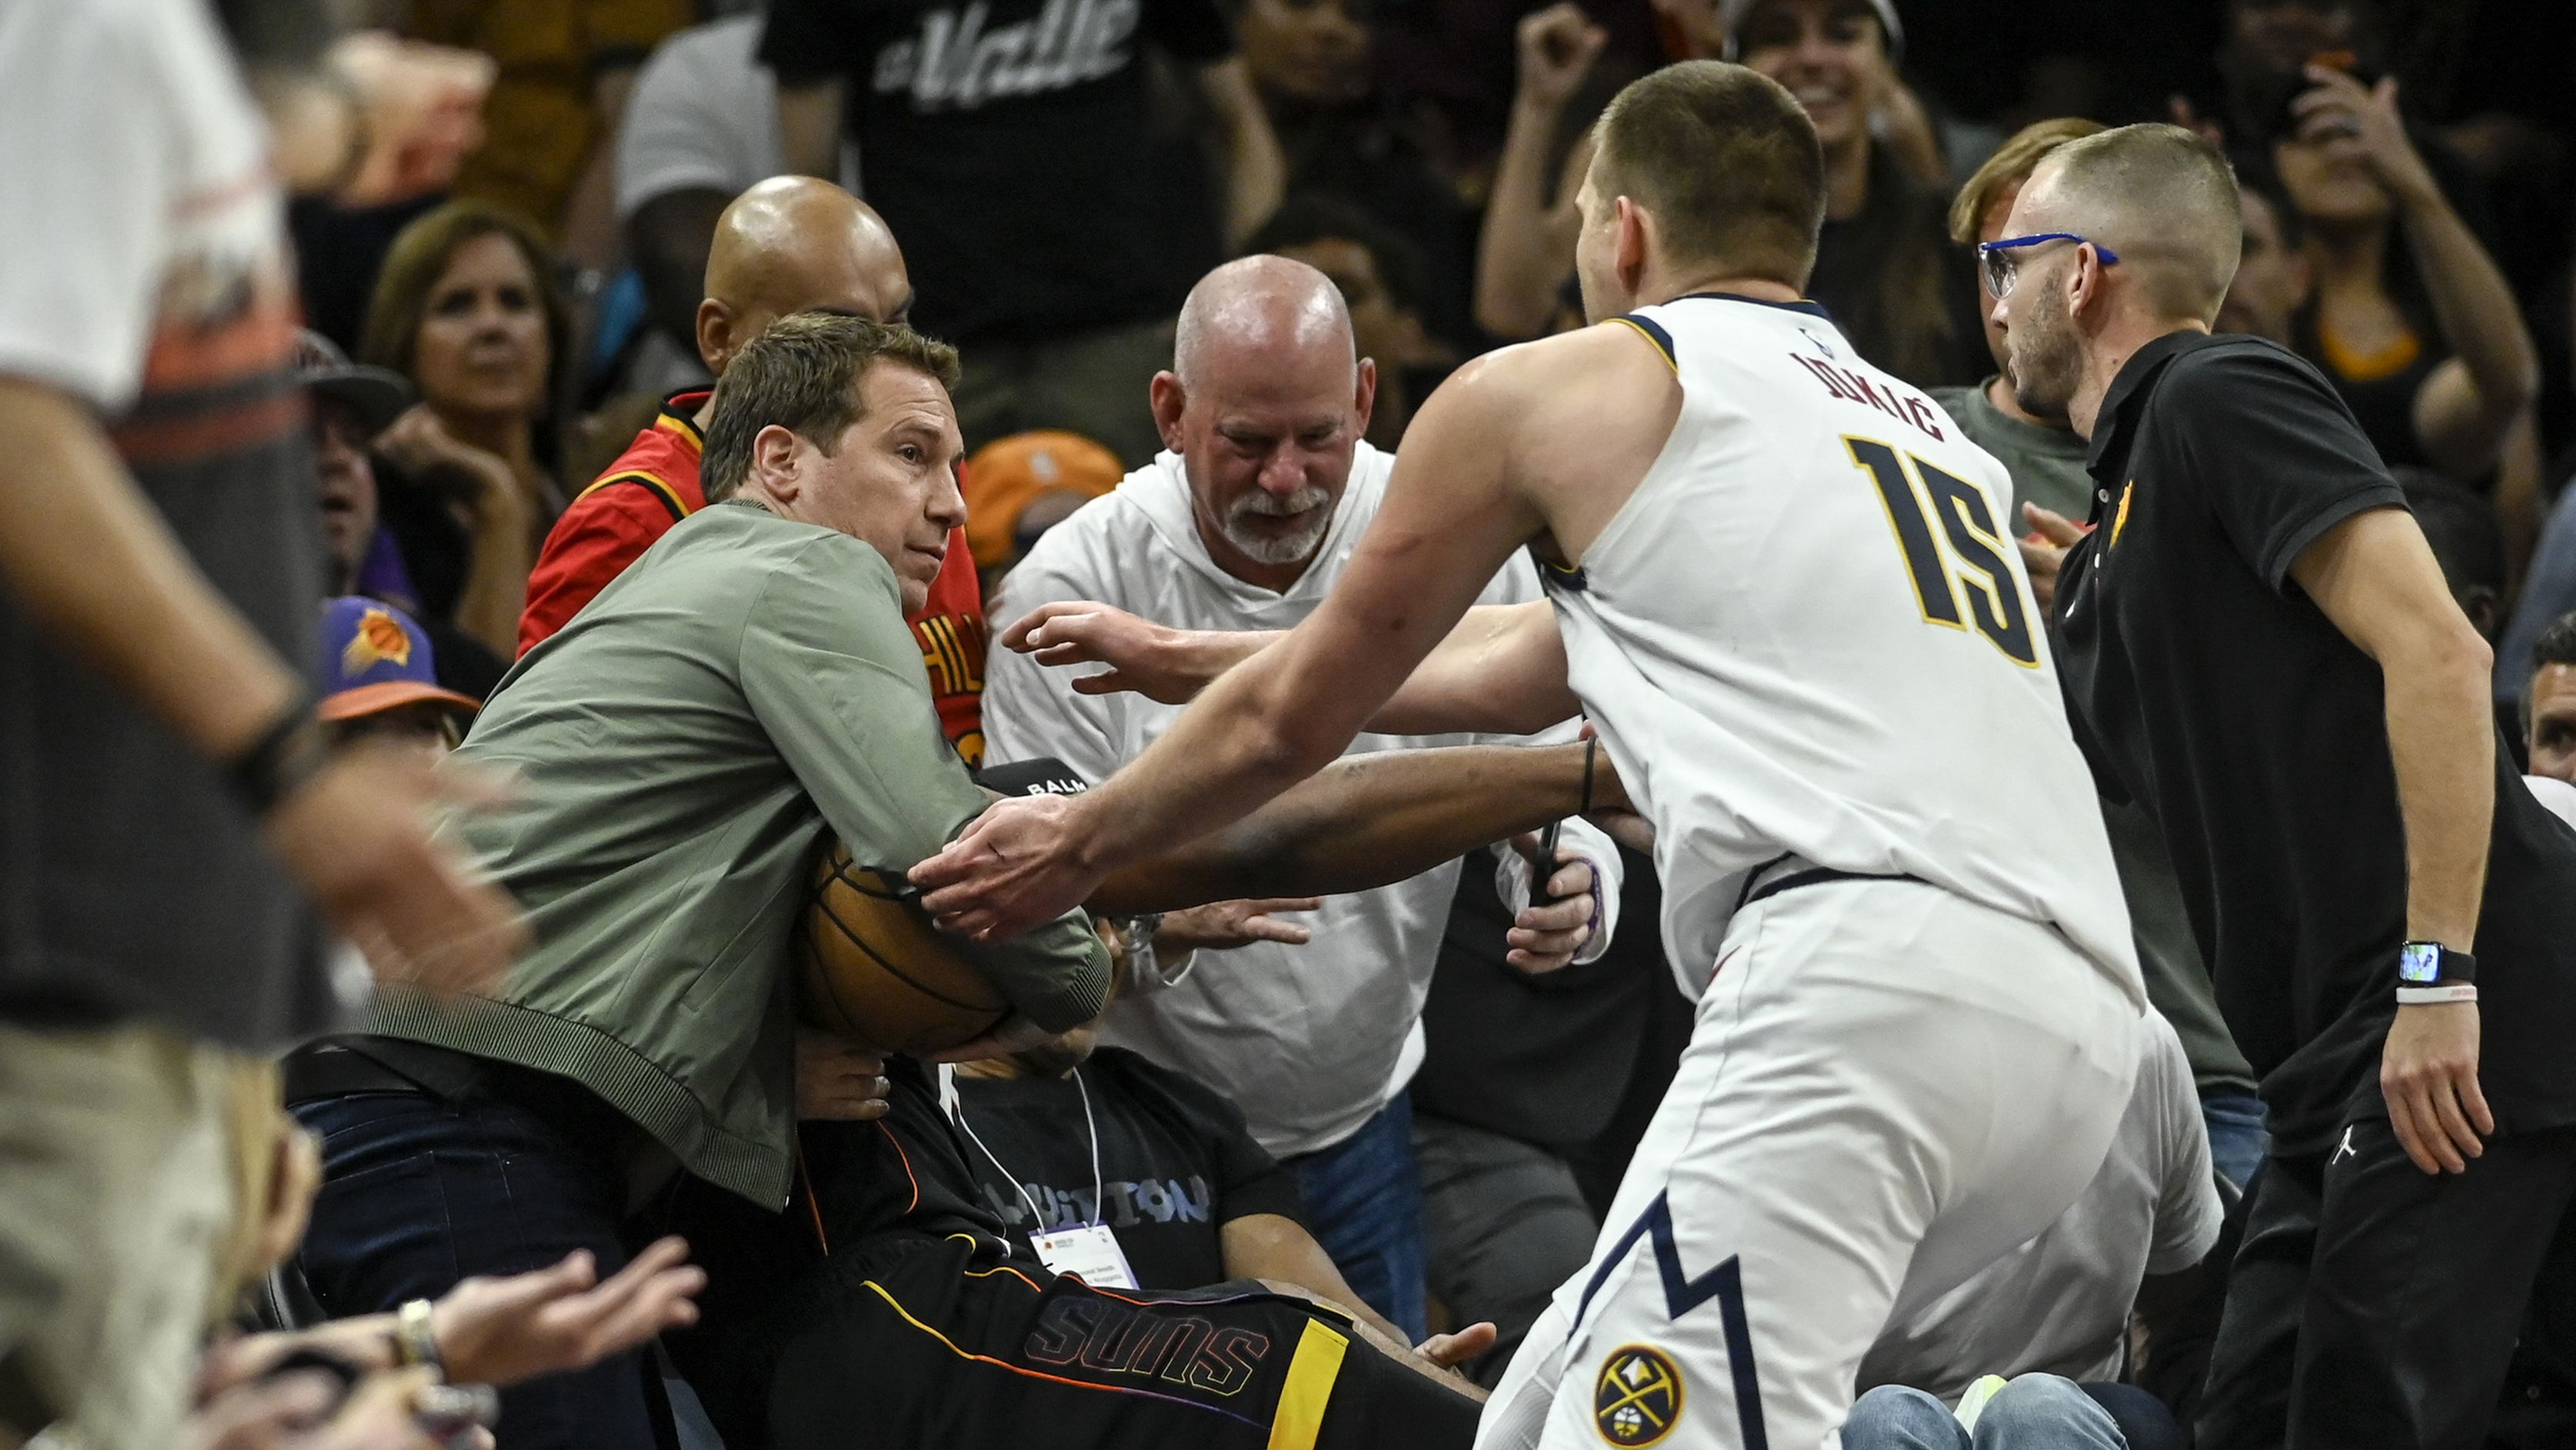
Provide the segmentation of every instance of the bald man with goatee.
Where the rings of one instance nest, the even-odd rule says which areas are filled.
[[[1322,271],[1279,256],[1255,256],[1217,267],[1193,288],[1180,314],[1172,367],[1153,378],[1149,400],[1167,451],[1045,534],[1001,587],[1008,618],[1048,605],[1087,600],[1183,630],[1286,630],[1320,607],[1376,514],[1395,459],[1364,441],[1377,382],[1374,362],[1358,356],[1344,299]],[[1131,988],[1106,1020],[1103,1037],[1215,1086],[1242,1106],[1254,1136],[1298,1176],[1308,1225],[1356,1293],[1417,1340],[1424,1334],[1425,1243],[1406,1087],[1424,1052],[1419,1022],[1459,877],[1455,862],[1376,890],[1333,897],[1309,915],[1310,944],[1263,918],[1244,923],[1228,906],[1171,913],[1131,929]],[[1155,741],[1181,712],[1141,697],[1093,695],[1031,657],[1003,653],[993,660],[988,722],[997,761],[1052,757],[1101,780]],[[1546,900],[1521,912],[1510,940],[1513,965],[1537,974],[1596,959],[1607,944],[1620,881],[1616,849],[1585,822],[1566,824],[1563,857],[1543,879]],[[1491,573],[1478,599],[1496,604],[1538,601],[1539,577],[1525,555]],[[1465,742],[1469,736],[1371,734],[1350,753]],[[1514,857],[1511,905],[1523,906],[1527,878]]]
[[[747,188],[720,216],[712,242],[694,331],[701,360],[718,379],[739,350],[777,318],[801,312],[828,312],[899,324],[908,318],[913,293],[902,252],[883,220],[866,204],[833,183],[805,177],[775,177]],[[712,411],[712,388],[694,388],[671,395],[652,424],[579,496],[551,530],[532,573],[519,632],[520,656],[550,637],[676,523],[706,505],[699,477],[703,429]],[[984,632],[980,587],[961,531],[951,538],[947,559],[921,612],[911,617],[947,736],[971,765],[983,754],[979,709]]]

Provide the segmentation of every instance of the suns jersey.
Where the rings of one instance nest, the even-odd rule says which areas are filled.
[[[1685,298],[1620,318],[1666,355],[1683,386],[1679,419],[1655,463],[1573,571],[1546,570],[1573,685],[1656,835],[1667,943],[1686,992],[1704,989],[1750,875],[1785,857],[1847,872],[1910,875],[2002,911],[2054,926],[2143,1006],[2126,911],[2088,773],[2071,736],[2040,617],[2010,538],[2007,472],[1919,392],[1860,360],[1821,308],[1711,294]],[[2010,991],[2012,963],[1996,962],[1998,991]]]

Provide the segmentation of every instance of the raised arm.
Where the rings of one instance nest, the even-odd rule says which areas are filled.
[[[2458,477],[2476,477],[2494,467],[2515,419],[2538,397],[2541,364],[2510,287],[2479,241],[2450,204],[2406,134],[2392,78],[2369,90],[2343,71],[2313,65],[2308,71],[2318,88],[2298,102],[2308,117],[2343,111],[2353,119],[2365,158],[2397,203],[2400,221],[2443,340],[2453,354],[2420,388],[2413,408],[2416,438],[2437,467]]]
[[[1198,84],[1217,132],[1225,190],[1225,233],[1229,247],[1239,247],[1275,213],[1284,195],[1288,169],[1276,135],[1256,93],[1244,58],[1236,56],[1199,68]]]
[[[1571,744],[1540,747],[1482,745],[1375,753],[1338,760],[1248,819],[1224,831],[1112,873],[1086,903],[1092,911],[1114,915],[1178,909],[1210,901],[1259,896],[1326,895],[1370,889],[1407,878],[1487,844],[1592,809],[1624,809],[1628,803],[1606,753]]]
[[[1476,325],[1499,338],[1527,338],[1542,333],[1554,311],[1558,290],[1572,269],[1578,220],[1573,199],[1590,151],[1588,139],[1578,143],[1559,174],[1555,197],[1548,196],[1550,156],[1566,109],[1606,40],[1606,34],[1573,3],[1560,3],[1522,18],[1517,29],[1518,81],[1500,158],[1479,239],[1474,300]]]
[[[2305,549],[2291,566],[2293,578],[2344,635],[2379,664],[2384,678],[2385,714],[2409,860],[2406,940],[2438,942],[2464,952],[2474,949],[2495,803],[2495,729],[2489,697],[2492,654],[2454,602],[2419,527],[2403,509],[2373,509],[2339,523]],[[2476,1078],[2480,1020],[2475,1002],[2399,1007],[2384,1050],[2382,1084],[2396,1135],[2419,1169],[2460,1171],[2494,1127]]]

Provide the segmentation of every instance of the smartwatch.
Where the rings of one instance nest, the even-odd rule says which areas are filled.
[[[2475,959],[2470,953],[2455,951],[2435,941],[2410,941],[2402,944],[2399,955],[2397,1000],[2400,1005],[2427,1005],[2476,1000]]]

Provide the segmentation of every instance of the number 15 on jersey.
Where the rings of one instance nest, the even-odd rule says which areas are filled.
[[[1973,628],[2016,664],[2036,669],[2039,659],[2037,642],[2018,571],[2010,563],[2012,547],[1997,528],[1983,493],[1977,487],[1914,455],[1904,454],[1877,440],[1846,435],[1844,442],[1856,465],[1869,474],[1878,490],[1926,622],[1957,629]],[[1929,518],[1938,518],[1940,538],[1936,537]]]

